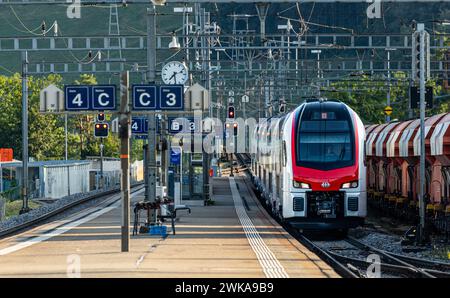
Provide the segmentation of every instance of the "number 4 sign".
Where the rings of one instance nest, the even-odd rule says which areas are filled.
[[[88,110],[89,108],[89,87],[85,86],[66,86],[65,94],[66,98],[66,110]]]

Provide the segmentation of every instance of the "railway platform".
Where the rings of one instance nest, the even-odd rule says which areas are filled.
[[[234,277],[250,278],[324,277],[339,277],[334,270],[285,231],[271,218],[259,203],[247,184],[244,176],[236,175],[236,177],[223,177],[214,179],[213,194],[214,206],[192,207],[192,214],[179,212],[176,224],[176,235],[170,234],[170,222],[166,223],[169,233],[166,238],[141,234],[131,238],[130,253],[120,253],[120,196],[115,195],[100,204],[81,211],[66,218],[54,221],[0,241],[0,277],[138,277],[196,278],[201,277],[229,278]],[[134,201],[138,200],[139,191],[133,194]]]

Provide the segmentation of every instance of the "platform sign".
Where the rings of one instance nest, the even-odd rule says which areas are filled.
[[[152,85],[132,85],[132,94],[133,110],[142,111],[180,111],[184,110],[184,86],[180,85],[164,85],[160,86]]]
[[[157,86],[149,85],[132,85],[133,107],[134,110],[157,110]]]
[[[181,159],[181,150],[178,148],[171,148],[170,157],[170,162],[175,165],[180,165]]]
[[[142,118],[132,117],[131,125],[131,129],[133,134],[141,134],[145,133],[144,128],[144,120],[146,120]]]
[[[134,138],[137,139],[143,140],[148,139],[148,135],[142,134],[138,134],[134,135]]]
[[[184,87],[181,85],[169,85],[165,86],[160,86],[160,110],[177,110],[181,111],[184,110]]]
[[[95,110],[115,110],[116,108],[116,86],[114,85],[102,85],[100,86],[93,86],[92,89],[92,108]]]
[[[65,85],[65,106],[67,111],[74,111],[72,112],[81,111],[99,111],[116,110],[116,85],[98,85],[94,86],[82,85]]]
[[[180,133],[190,133],[197,132],[199,125],[195,124],[199,121],[195,121],[194,117],[188,117],[184,118],[180,117],[168,117],[168,125],[169,125],[168,129],[169,133],[175,134]],[[188,126],[186,129],[185,127],[187,121]]]
[[[89,86],[65,86],[65,107],[67,111],[76,111],[89,110],[90,107],[89,102]]]
[[[132,117],[131,128],[133,134],[148,134],[148,118],[144,117]],[[156,119],[156,132],[160,134],[161,130],[160,125],[159,126],[160,121],[157,117]]]

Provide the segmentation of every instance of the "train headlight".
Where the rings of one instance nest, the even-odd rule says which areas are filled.
[[[310,189],[310,185],[306,183],[299,182],[294,180],[293,183],[294,188],[309,189]]]
[[[341,188],[344,189],[357,188],[358,186],[358,181],[352,181],[354,182],[344,183]]]

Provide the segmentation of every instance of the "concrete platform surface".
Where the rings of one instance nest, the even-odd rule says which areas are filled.
[[[313,253],[309,251],[287,233],[269,216],[249,190],[242,176],[231,178],[226,177],[214,179],[214,206],[192,207],[192,215],[181,211],[176,226],[176,235],[169,234],[166,238],[147,235],[132,236],[130,253],[120,253],[120,232],[121,212],[119,195],[115,195],[98,206],[89,208],[66,219],[53,222],[0,241],[0,277],[165,277],[178,278],[201,277],[236,277],[240,278],[259,277],[339,277],[336,273]],[[136,192],[134,199],[141,193]],[[166,224],[170,232],[170,224]]]

